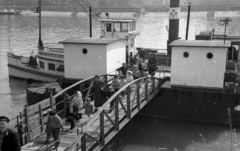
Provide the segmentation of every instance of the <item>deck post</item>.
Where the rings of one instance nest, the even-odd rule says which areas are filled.
[[[84,133],[81,139],[82,143],[81,147],[82,151],[86,151],[86,134]]]
[[[148,101],[148,78],[147,76],[145,83],[146,81],[145,86],[145,97],[147,103]]]
[[[22,139],[21,134],[21,128],[20,119],[20,115],[18,115],[17,118],[17,129],[18,133],[17,131],[18,135],[18,136],[20,140],[20,144],[23,145],[22,142],[21,137]]]
[[[153,77],[151,78],[152,84],[152,92],[150,93],[153,93],[155,88],[155,78]]]
[[[131,116],[130,100],[130,93],[131,95],[130,91],[130,87],[131,85],[127,87],[127,116],[130,120]]]
[[[44,124],[43,121],[44,123],[43,118],[42,107],[40,103],[39,106],[39,114],[41,127],[41,132],[45,131],[44,130],[44,126],[43,128]]]
[[[30,132],[29,121],[28,112],[27,105],[25,105],[25,113],[27,128],[27,143],[30,142]]]
[[[118,132],[119,128],[119,101],[120,97],[118,96],[114,99],[115,103],[115,128]]]
[[[53,108],[53,99],[51,91],[50,93],[50,106],[52,110]]]
[[[139,81],[137,81],[137,85],[136,90],[137,88],[136,92],[137,90],[137,106],[139,111],[141,107],[140,96],[140,84],[141,80]]]
[[[23,133],[22,121],[23,123],[22,118],[22,114],[23,113],[19,112],[20,122],[20,137],[21,135],[20,140],[21,145],[25,145],[25,137],[23,137],[24,132],[25,134],[25,129]]]
[[[104,130],[104,114],[102,111],[100,114],[100,139],[102,143],[102,145],[105,145],[105,141],[104,134],[105,133]]]
[[[107,79],[107,75],[104,75],[104,83],[107,88],[108,83]]]
[[[64,115],[66,118],[67,110],[67,96],[66,92],[63,93],[64,97]]]
[[[84,87],[85,81],[83,84],[82,82],[79,86],[79,91],[83,94]]]

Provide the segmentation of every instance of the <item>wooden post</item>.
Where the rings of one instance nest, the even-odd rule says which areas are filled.
[[[25,136],[24,138],[22,134],[26,133],[25,132],[25,129],[23,133],[22,121],[23,123],[22,119],[22,115],[20,111],[19,113],[20,119],[20,136],[19,134],[20,138],[20,141],[21,145],[25,145]]]
[[[142,81],[137,81],[137,106],[139,111],[141,107],[140,96],[140,82]]]
[[[155,78],[153,77],[151,78],[152,82],[152,94],[154,92],[155,88]]]
[[[18,137],[20,141],[20,144],[23,145],[22,142],[21,129],[20,119],[20,115],[18,115],[17,118],[17,132],[18,130],[17,134],[18,132]]]
[[[86,151],[86,134],[84,133],[81,140],[82,140],[82,146],[81,149],[82,147],[82,151]]]
[[[77,125],[77,137],[79,134],[79,127]],[[78,141],[76,146],[77,150],[79,149],[79,145]]]
[[[127,116],[130,120],[131,117],[131,113],[130,102],[130,87],[131,85],[127,87]]]
[[[82,83],[79,85],[79,89],[83,96],[84,93],[83,91],[85,88],[85,83],[86,82]]]
[[[145,89],[145,97],[147,103],[148,101],[148,77],[146,78]]]
[[[102,111],[100,114],[100,140],[102,141],[102,145],[105,145],[105,141],[104,134],[105,133],[104,130],[104,114]]]
[[[67,117],[67,96],[66,92],[63,93],[64,97],[64,116]]]
[[[44,130],[44,124],[43,121],[44,123],[43,118],[42,107],[40,103],[39,105],[39,114],[41,127],[41,132],[45,131]]]
[[[25,113],[27,128],[27,142],[26,143],[30,142],[30,132],[29,121],[28,112],[27,105],[25,105]]]
[[[104,83],[107,88],[108,83],[107,79],[107,75],[104,75],[104,82],[106,83]]]
[[[119,98],[120,100],[119,96],[117,96],[114,101],[115,101],[115,128],[118,132],[119,130]]]
[[[53,108],[53,101],[52,92],[50,92],[50,104],[52,110]]]

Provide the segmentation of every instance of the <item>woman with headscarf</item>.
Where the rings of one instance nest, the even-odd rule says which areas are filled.
[[[77,107],[78,109],[78,116],[76,116],[76,120],[78,120],[82,118],[82,114],[81,111],[82,113],[83,104],[82,93],[80,91],[76,91],[76,95],[73,99],[73,105]]]

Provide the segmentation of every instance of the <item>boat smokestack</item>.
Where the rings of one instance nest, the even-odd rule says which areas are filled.
[[[171,45],[170,47],[169,44],[173,41],[177,39],[179,39],[179,26],[180,10],[180,0],[170,0],[169,17],[169,32],[167,44],[167,51],[168,55],[170,55],[171,57],[172,51]]]

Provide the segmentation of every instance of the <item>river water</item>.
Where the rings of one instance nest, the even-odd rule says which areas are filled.
[[[26,103],[26,86],[24,81],[13,79],[9,79],[8,75],[7,60],[6,56],[8,51],[14,52],[17,54],[28,55],[33,51],[37,52],[38,32],[38,19],[37,14],[31,13],[25,13],[25,15],[19,16],[0,16],[0,84],[0,115],[4,115],[12,117],[18,114],[23,108]],[[86,14],[80,14],[76,17],[71,17],[69,13],[59,13],[42,12],[42,38],[44,43],[55,43],[59,41],[74,37],[85,37],[89,35],[89,29],[88,18]],[[136,46],[141,47],[147,47],[165,49],[166,47],[168,35],[167,27],[168,23],[168,13],[147,13],[137,18],[137,29],[141,34],[136,39]],[[225,27],[218,24],[220,19],[226,17],[231,17],[232,21],[227,25],[227,35],[240,35],[240,14],[237,12],[217,12],[213,18],[206,18],[206,12],[192,12],[189,29],[189,39],[194,39],[196,34],[202,31],[215,29],[215,32],[222,35]],[[179,37],[185,38],[187,14],[182,12],[180,22]],[[97,20],[93,19],[93,37],[100,37],[100,24]],[[120,14],[114,13],[110,13],[110,17],[132,16],[132,13],[124,13]],[[145,145],[140,143],[134,150],[148,150],[147,148],[144,149],[140,146]],[[167,148],[166,143],[164,148],[160,146],[155,149],[149,149],[152,150],[163,150]],[[149,120],[156,126],[155,119],[144,119]],[[133,148],[129,147],[122,150],[133,150]],[[136,119],[136,123],[143,120]],[[121,150],[122,147],[115,149],[112,150]],[[169,125],[167,123],[165,120],[165,125]],[[110,145],[110,148],[115,145]],[[187,128],[188,126],[182,126]],[[182,123],[177,124],[181,125]],[[137,125],[133,125],[133,127]]]

